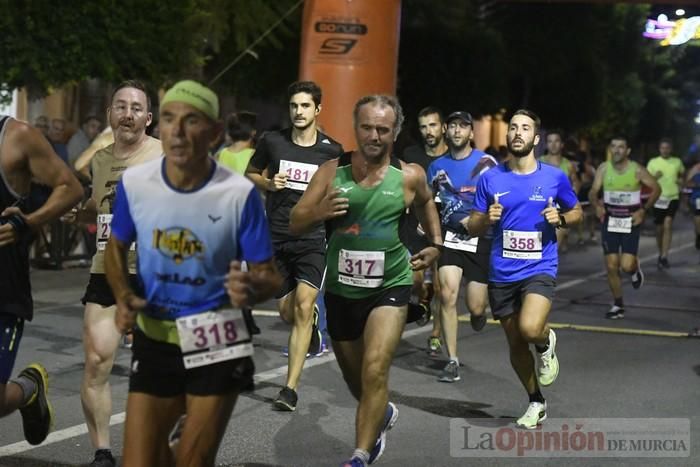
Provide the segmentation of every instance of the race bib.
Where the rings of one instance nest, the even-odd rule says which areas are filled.
[[[176,322],[185,369],[205,366],[224,361],[236,359],[253,355],[254,351],[246,323],[240,309],[224,309],[216,311],[210,311],[177,319]]]
[[[618,206],[635,206],[640,204],[641,200],[641,195],[640,191],[604,191],[604,203],[609,205]]]
[[[338,281],[343,284],[357,287],[370,288],[376,288],[382,285],[384,278],[385,254],[383,251],[358,251],[341,249],[338,258]]]
[[[695,199],[695,208],[696,210],[700,210],[700,197],[699,197]]]
[[[503,230],[503,251],[502,255],[504,258],[523,259],[542,259],[542,232],[532,232]]]
[[[456,233],[451,231],[447,231],[445,236],[444,247],[452,249],[476,253],[479,237],[471,237],[468,235],[464,235]]]
[[[112,214],[98,214],[97,219],[97,251],[104,251],[110,236],[111,236],[111,223],[113,216]],[[136,247],[136,243],[132,243],[129,250],[134,251]]]
[[[284,187],[296,190],[305,191],[312,177],[318,169],[318,165],[290,161],[284,160],[280,160],[280,172],[285,173],[288,177]]]
[[[666,197],[659,197],[656,202],[655,201],[654,207],[658,209],[668,209],[670,205],[671,201],[671,199]]]
[[[613,233],[630,233],[632,230],[632,217],[608,217],[607,231]]]

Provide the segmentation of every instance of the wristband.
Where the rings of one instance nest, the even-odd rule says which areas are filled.
[[[435,248],[440,252],[438,253],[442,253],[444,250],[444,245],[432,243],[428,246],[431,247]]]
[[[560,223],[558,227],[563,228],[565,228],[567,225],[565,218],[563,214],[559,214],[559,219]]]

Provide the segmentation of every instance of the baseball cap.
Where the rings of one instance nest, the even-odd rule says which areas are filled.
[[[473,121],[472,117],[468,112],[464,111],[458,111],[450,113],[445,122],[449,124],[452,120],[461,120],[469,125],[473,125]]]

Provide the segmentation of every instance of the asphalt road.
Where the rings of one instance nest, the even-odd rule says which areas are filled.
[[[654,238],[647,234],[642,238],[640,255],[644,260],[647,283],[638,292],[625,282],[626,319],[617,322],[602,318],[612,302],[603,273],[602,251],[598,243],[572,247],[561,260],[557,294],[550,320],[560,326],[557,352],[562,366],[558,380],[543,392],[550,406],[544,428],[576,447],[556,458],[550,450],[522,451],[541,458],[517,458],[517,446],[537,442],[536,433],[511,430],[513,420],[522,414],[528,401],[509,363],[505,339],[498,325],[491,323],[481,333],[474,333],[466,323],[461,324],[459,346],[462,380],[451,385],[436,382],[445,358],[431,359],[425,351],[429,327],[408,326],[393,365],[390,382],[391,398],[401,410],[397,424],[389,434],[386,452],[377,465],[398,466],[584,465],[700,465],[700,340],[681,337],[700,323],[700,254],[694,249],[690,218],[677,218],[670,270],[657,271]],[[344,384],[332,353],[306,362],[297,413],[273,412],[269,403],[284,383],[286,359],[279,353],[285,345],[289,328],[274,315],[274,303],[260,305],[256,320],[264,332],[256,341],[257,391],[241,396],[220,450],[217,464],[229,466],[336,466],[350,455],[354,446],[354,402]],[[44,363],[51,375],[51,398],[56,410],[56,430],[40,448],[23,443],[20,416],[15,414],[0,420],[0,466],[86,466],[92,455],[80,405],[79,390],[83,367],[81,338],[82,308],[79,302],[89,273],[84,267],[57,271],[33,271],[37,318],[26,326],[15,373],[32,360]],[[129,350],[121,349],[111,379],[113,395],[113,452],[120,454],[128,376]],[[594,440],[583,446],[579,434],[601,433],[604,437],[604,450]],[[652,443],[667,435],[649,432],[656,428],[683,442]],[[618,441],[627,437],[627,446]],[[492,457],[503,453],[511,457]]]

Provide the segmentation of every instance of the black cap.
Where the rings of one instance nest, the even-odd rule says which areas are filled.
[[[468,112],[464,111],[457,111],[452,113],[447,117],[446,122],[448,125],[451,121],[456,120],[461,120],[466,123],[473,126],[473,122],[472,117]]]

